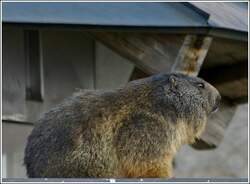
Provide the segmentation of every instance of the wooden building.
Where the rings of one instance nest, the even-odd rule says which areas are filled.
[[[215,86],[221,93],[223,100],[219,113],[210,118],[207,128],[202,137],[193,147],[197,149],[207,149],[216,148],[223,139],[224,132],[234,114],[237,104],[247,102],[248,98],[248,3],[75,3],[34,3],[30,2],[22,3],[9,3],[5,2],[2,7],[3,23],[2,35],[3,41],[2,63],[3,69],[2,101],[3,139],[3,168],[5,177],[22,177],[26,175],[20,163],[26,138],[34,123],[42,113],[59,103],[78,89],[102,89],[115,88],[135,79],[148,76],[155,73],[176,71],[196,76],[200,76]]]

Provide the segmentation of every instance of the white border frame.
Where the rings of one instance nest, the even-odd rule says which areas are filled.
[[[0,148],[1,154],[1,169],[0,176],[1,178],[0,183],[3,183],[2,176],[3,171],[2,164],[2,70],[2,54],[3,56],[2,49],[2,3],[4,3],[9,2],[7,3],[16,2],[59,2],[57,3],[64,2],[247,2],[248,4],[248,42],[249,40],[249,1],[244,0],[234,1],[236,0],[226,1],[193,1],[195,0],[189,1],[182,1],[174,0],[170,1],[158,0],[154,1],[150,0],[134,0],[136,1],[130,0],[119,0],[121,1],[113,0],[106,1],[104,0],[94,0],[90,1],[76,0],[68,1],[70,0],[53,0],[49,1],[41,0],[25,0],[27,1],[19,0],[12,0],[14,1],[6,0],[0,0],[0,10],[1,16],[0,14],[1,22],[0,30],[1,38],[1,45],[0,43],[1,51],[0,53],[1,57],[1,62],[0,66],[1,70],[1,79],[0,83],[1,89],[0,95],[1,123],[0,129],[1,137],[0,136],[1,142],[1,150]],[[249,70],[249,54],[250,50],[249,45],[249,41],[248,43],[248,146],[248,175],[248,182],[241,182],[244,183],[249,183],[249,132],[249,101],[250,103],[249,96],[249,75],[250,77]],[[63,182],[65,181],[59,182],[40,182],[26,181],[24,182],[3,182],[6,183],[80,183],[78,182]],[[194,182],[196,181],[190,182],[186,182],[170,181],[168,182],[156,182],[159,183],[202,183],[200,182]],[[121,183],[157,183],[155,182],[145,182],[139,181],[141,182],[118,182]],[[109,183],[107,182],[80,182],[83,183]],[[237,183],[235,182],[215,182],[211,181],[213,183]],[[110,178],[112,179],[109,179],[110,183],[115,183],[115,179]],[[206,181],[208,182],[202,182],[205,183],[210,183],[210,180]]]

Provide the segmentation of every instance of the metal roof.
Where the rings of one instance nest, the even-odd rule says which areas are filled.
[[[79,2],[71,3],[29,3],[3,3],[3,22],[28,23],[38,23],[61,24],[95,25],[116,26],[156,26],[158,27],[163,26],[176,27],[183,26],[181,27],[190,26],[206,26],[207,22],[203,17],[190,9],[186,8],[183,4],[177,3],[101,3],[83,3]]]
[[[188,27],[223,28],[247,32],[247,15],[248,11],[247,3],[219,3],[215,2],[207,3],[192,3],[160,2],[156,3],[150,2],[137,3],[127,2],[119,3],[111,2],[95,3],[73,2],[62,2],[58,3],[48,2],[3,2],[2,11],[2,19],[4,23],[17,23],[52,24],[75,25],[103,26],[152,27],[163,27],[167,28],[172,27],[179,28]]]
[[[204,2],[192,2],[191,4],[195,7],[209,14],[208,24],[211,26],[215,27],[219,27],[232,29],[244,31],[248,31],[248,4],[245,2],[218,2],[214,3]]]

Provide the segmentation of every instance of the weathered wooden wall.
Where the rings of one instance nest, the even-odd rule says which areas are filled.
[[[100,43],[94,40],[84,33],[71,31],[45,30],[33,30],[40,41],[33,44],[38,44],[41,57],[31,65],[28,65],[27,61],[33,62],[36,53],[31,53],[34,55],[32,61],[27,60],[27,47],[25,50],[25,30],[22,28],[16,28],[9,27],[3,29],[3,119],[8,120],[34,123],[41,115],[41,114],[62,101],[66,97],[70,96],[79,89],[100,89],[115,88],[126,83],[129,79],[135,65],[114,52]],[[37,80],[41,77],[39,86],[31,86],[33,90],[29,90],[34,96],[43,95],[38,98],[29,98],[27,95],[28,80]],[[38,69],[40,73],[34,72],[34,68]],[[27,74],[27,71],[32,71],[32,74]],[[35,49],[33,46],[31,49]]]

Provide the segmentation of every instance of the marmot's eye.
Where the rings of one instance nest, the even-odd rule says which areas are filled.
[[[203,83],[197,83],[196,85],[200,88],[204,89],[205,88],[205,84]]]

